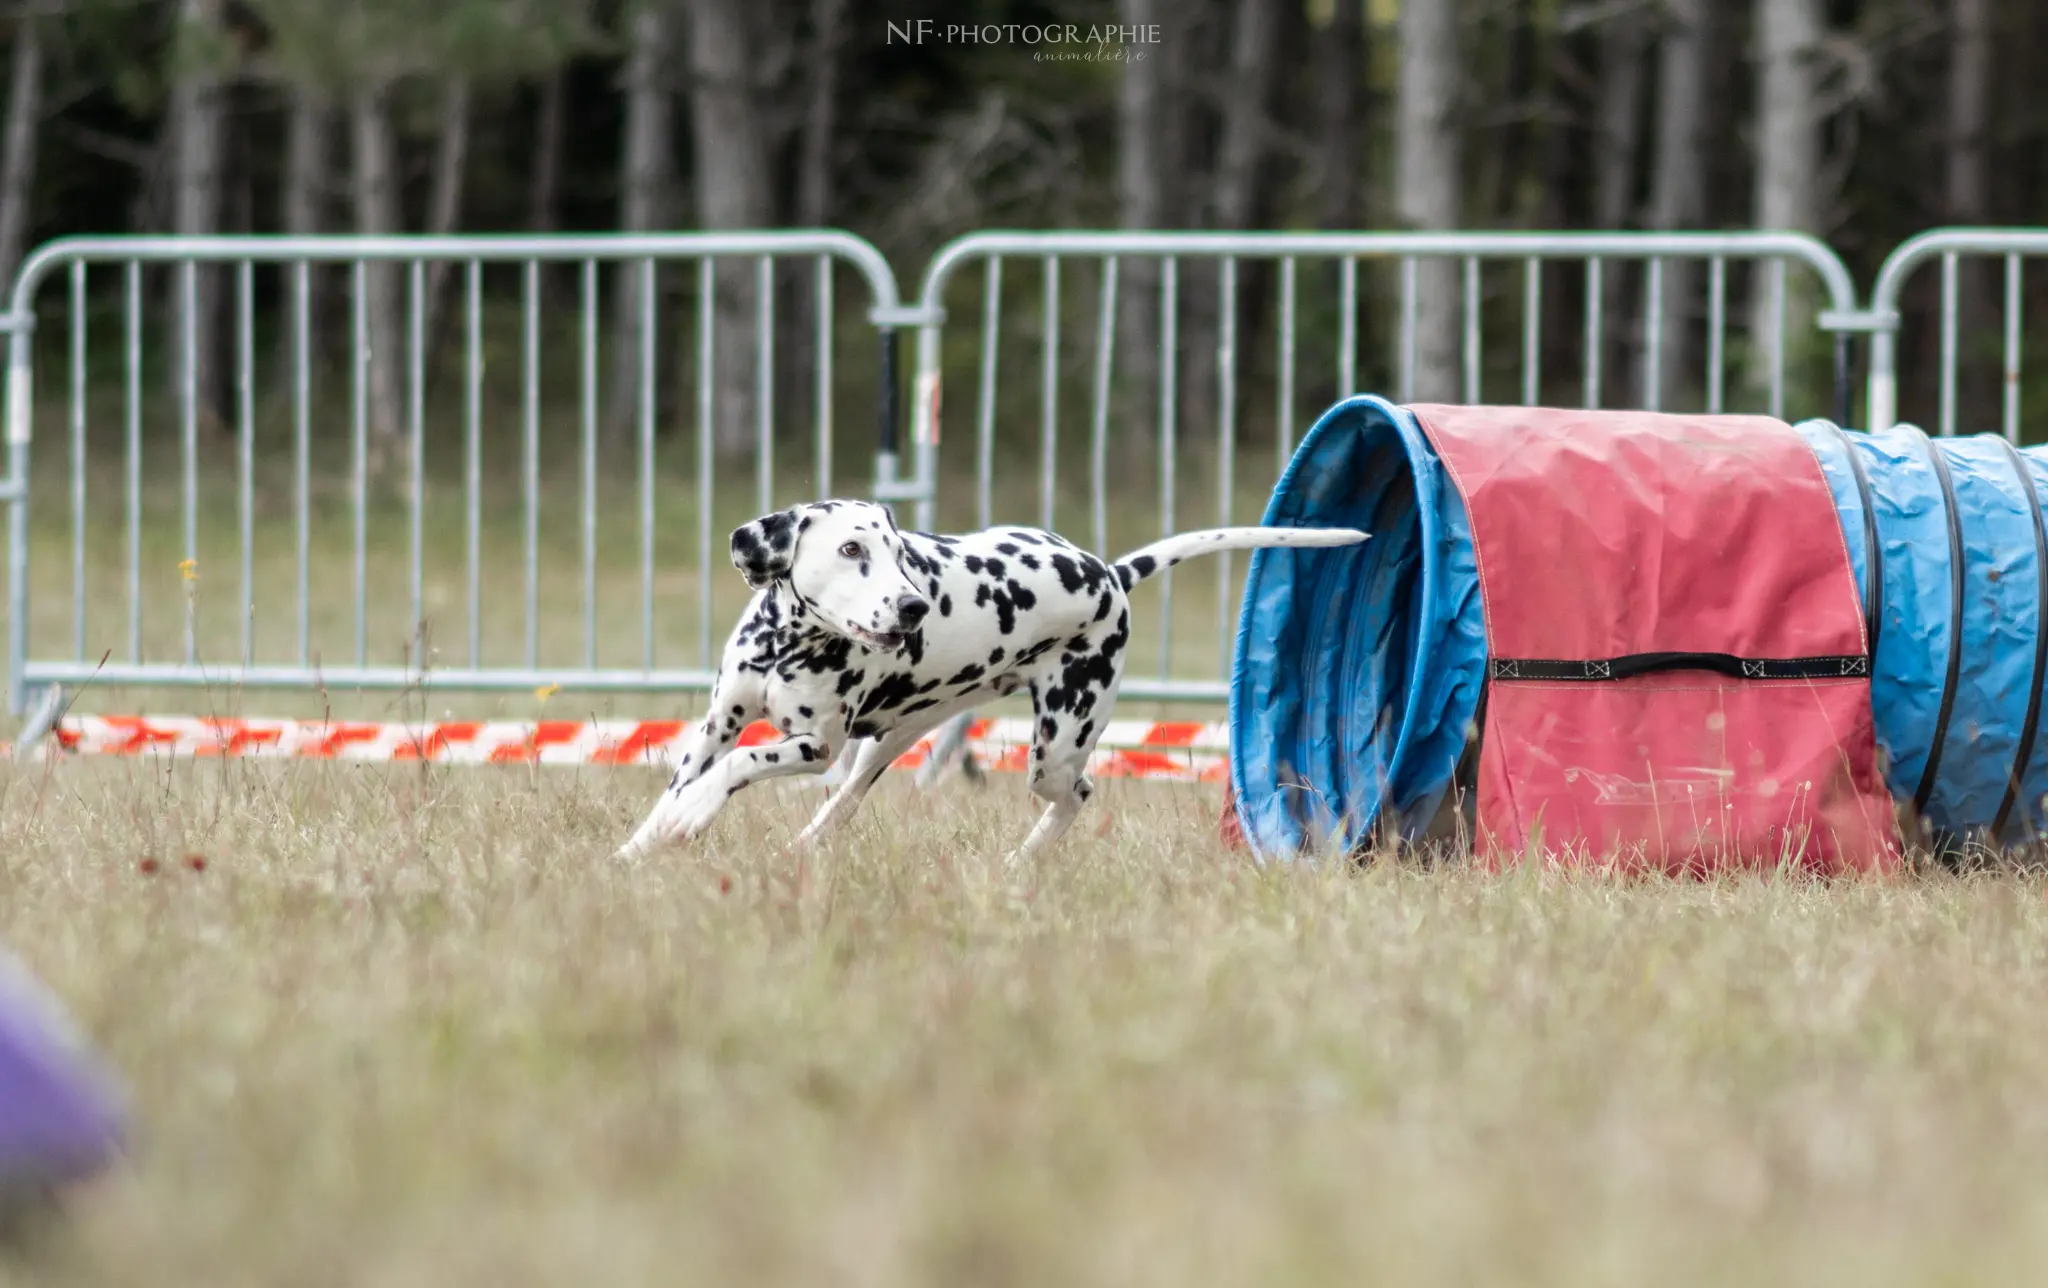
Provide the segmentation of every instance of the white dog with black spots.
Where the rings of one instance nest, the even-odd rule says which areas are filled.
[[[888,765],[947,719],[993,699],[1028,690],[1036,719],[1028,787],[1047,807],[1011,862],[1027,859],[1064,833],[1092,792],[1085,771],[1121,682],[1130,627],[1128,592],[1138,581],[1194,555],[1263,547],[1332,547],[1366,540],[1357,530],[1243,527],[1193,532],[1161,540],[1109,565],[1047,531],[1008,526],[956,537],[901,531],[881,504],[844,500],[817,502],[763,516],[732,532],[731,558],[756,592],[724,650],[707,717],[686,735],[673,781],[619,854],[630,858],[703,833],[729,798],[753,782],[789,775],[822,774],[854,743],[860,744],[847,775],[797,839],[806,845],[847,820]],[[785,735],[776,743],[736,748],[740,730],[764,717]]]

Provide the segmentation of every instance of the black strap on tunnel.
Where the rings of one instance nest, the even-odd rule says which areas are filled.
[[[2000,439],[2025,492],[2033,527],[2037,568],[2037,588],[2034,661],[2027,706],[2006,788],[1990,831],[1994,843],[2001,836],[2019,795],[2034,748],[2041,709],[2043,680],[2048,677],[2048,522],[2044,522],[2038,489],[2025,459],[2009,441]]]
[[[1960,672],[1965,584],[1964,553],[1960,519],[1951,474],[1945,455],[1934,441],[1922,433],[1921,437],[1941,489],[1948,528],[1951,599],[1948,656],[1944,683],[1923,775],[1914,795],[1915,813],[1924,813],[1934,788],[1955,698]]]
[[[1883,614],[1884,576],[1881,542],[1874,513],[1872,493],[1866,469],[1846,431],[1838,426],[1831,426],[1848,460],[1860,503],[1863,521],[1865,552],[1865,572],[1864,611],[1867,649],[1872,660],[1876,657]]]
[[[1748,658],[1722,652],[1642,652],[1605,659],[1579,660],[1491,658],[1488,677],[1496,680],[1571,681],[1605,682],[1665,671],[1708,671],[1736,678],[1762,680],[1813,680],[1869,675],[1869,657],[1861,654],[1782,658]]]

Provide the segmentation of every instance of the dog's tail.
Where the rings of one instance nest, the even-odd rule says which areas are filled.
[[[1192,532],[1173,536],[1144,547],[1113,563],[1112,568],[1125,590],[1161,570],[1193,556],[1264,547],[1329,547],[1355,544],[1367,540],[1369,533],[1347,528],[1311,529],[1307,528],[1237,527]]]

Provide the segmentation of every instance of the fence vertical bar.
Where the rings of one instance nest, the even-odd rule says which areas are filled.
[[[299,665],[308,666],[310,659],[310,465],[311,323],[310,318],[311,268],[307,260],[294,262],[292,297],[293,434],[294,502],[297,599],[297,650]]]
[[[1945,252],[1941,258],[1940,308],[1939,434],[1944,437],[1954,436],[1956,427],[1958,272],[1958,256],[1953,252]]]
[[[197,512],[198,508],[197,455],[198,376],[200,341],[197,329],[197,265],[189,260],[180,266],[180,307],[182,343],[182,369],[180,373],[181,409],[181,452],[183,495],[183,555],[195,572],[197,560]],[[186,597],[185,630],[185,660],[189,665],[197,661],[196,602],[188,590]]]
[[[1709,289],[1709,308],[1706,367],[1707,387],[1707,410],[1709,414],[1720,414],[1724,404],[1724,356],[1726,313],[1726,260],[1719,255],[1710,260]]]
[[[522,460],[524,521],[525,657],[529,668],[538,665],[538,543],[540,380],[539,307],[539,262],[526,262],[522,292],[523,332],[524,431]]]
[[[995,403],[999,367],[997,361],[999,339],[1002,262],[1001,256],[989,256],[984,272],[979,384],[976,409],[976,485],[977,527],[986,528],[993,524],[993,466]]]
[[[1060,326],[1060,265],[1058,256],[1048,256],[1043,259],[1044,314],[1042,366],[1039,525],[1046,530],[1053,530],[1057,475],[1058,393]]]
[[[366,504],[367,500],[368,372],[371,359],[366,299],[368,275],[366,262],[357,259],[352,266],[352,432],[353,586],[355,602],[354,644],[356,665],[363,666],[367,652]]]
[[[1784,412],[1784,398],[1787,315],[1786,267],[1783,260],[1773,258],[1768,265],[1773,319],[1769,390],[1769,415],[1782,419]]]
[[[253,264],[246,260],[238,265],[236,308],[236,371],[238,427],[238,451],[237,470],[240,549],[240,598],[237,608],[240,624],[241,659],[245,667],[254,661],[254,596],[253,573],[254,526],[254,360],[253,315],[254,311]]]
[[[1160,282],[1160,401],[1159,426],[1162,535],[1171,535],[1174,530],[1177,445],[1177,257],[1164,258]],[[1161,609],[1160,674],[1169,673],[1173,629],[1171,568],[1159,572]]]
[[[2017,447],[2020,440],[2020,366],[2022,335],[2022,262],[2019,254],[2008,254],[2005,263],[2005,293],[2002,386],[2002,426],[2005,437]]]
[[[582,482],[581,515],[584,586],[584,654],[586,668],[597,668],[597,486],[599,294],[598,265],[594,259],[584,259],[582,269],[582,331],[581,412]]]
[[[142,510],[141,478],[142,408],[141,388],[142,368],[142,274],[140,261],[130,261],[126,267],[125,347],[126,399],[126,497],[128,551],[129,651],[132,662],[142,661],[141,578],[140,565]]]
[[[772,257],[764,255],[758,258],[756,266],[756,319],[757,513],[765,514],[773,511],[774,286]]]
[[[1532,256],[1524,260],[1524,302],[1522,400],[1525,406],[1535,406],[1540,402],[1541,330],[1541,259]]]
[[[1662,379],[1663,319],[1663,258],[1654,256],[1649,262],[1646,278],[1646,304],[1643,382],[1645,407],[1653,412],[1661,410]]]
[[[1219,295],[1218,392],[1218,527],[1227,527],[1231,524],[1235,460],[1237,373],[1237,259],[1226,256],[1220,267]],[[1232,556],[1226,551],[1217,556],[1217,625],[1222,667],[1228,670],[1234,646],[1233,616],[1230,592],[1232,576]]]
[[[82,260],[73,260],[69,275],[71,482],[72,495],[74,658],[81,660],[85,658],[86,620],[86,521],[87,489],[85,467],[87,441],[86,417],[86,263]]]
[[[1346,256],[1340,262],[1340,300],[1338,368],[1338,398],[1346,398],[1356,392],[1357,307],[1358,263],[1356,257]]]
[[[1480,402],[1481,378],[1481,334],[1479,313],[1480,299],[1480,283],[1479,262],[1476,257],[1468,256],[1463,260],[1463,331],[1464,398],[1469,405]]]
[[[1586,408],[1592,410],[1600,407],[1602,388],[1601,351],[1602,345],[1603,261],[1595,255],[1586,260],[1585,294],[1584,377],[1583,400]]]
[[[1104,259],[1099,295],[1098,327],[1091,425],[1091,459],[1090,482],[1093,549],[1099,554],[1107,550],[1107,449],[1109,408],[1112,386],[1112,365],[1116,320],[1119,259],[1111,256]]]
[[[1282,258],[1280,265],[1277,376],[1276,470],[1284,470],[1293,453],[1293,432],[1295,413],[1295,367],[1297,262],[1293,256]]]
[[[708,668],[712,662],[712,585],[714,452],[715,274],[714,261],[707,256],[699,262],[698,295],[698,416],[696,450],[699,572],[698,640],[700,664]],[[650,500],[647,513],[648,596],[652,601],[652,513]],[[652,435],[651,401],[646,418],[650,460]],[[648,362],[652,362],[652,344],[648,339]],[[650,626],[650,670],[652,635]]]
[[[1414,256],[1401,259],[1400,280],[1400,318],[1398,387],[1400,401],[1405,404],[1413,401],[1417,356],[1418,267]]]
[[[814,347],[815,382],[814,387],[814,439],[815,493],[820,499],[832,496],[833,456],[833,414],[834,302],[833,259],[821,253],[815,260],[814,300],[815,324]]]
[[[481,536],[480,532],[481,488],[481,388],[483,367],[481,325],[481,262],[473,258],[466,263],[465,299],[466,313],[466,370],[464,420],[466,567],[466,597],[469,665],[474,668],[481,666]]]
[[[425,316],[426,288],[424,262],[415,258],[408,265],[408,428],[409,484],[408,511],[410,616],[406,625],[416,671],[426,669],[424,618],[423,533],[426,352]]]
[[[655,492],[656,332],[656,263],[649,257],[640,261],[638,337],[639,347],[638,399],[639,499],[641,555],[642,667],[651,673],[655,664],[655,619],[654,614],[656,497]],[[711,525],[709,463],[699,479],[699,528],[707,543],[700,566],[700,595],[706,611],[702,615],[707,621],[710,592],[708,569],[708,533]],[[708,373],[710,262],[708,258],[700,262],[705,293],[707,359],[704,377],[706,399],[709,393]],[[700,625],[700,647],[708,666],[708,626]],[[709,402],[705,403],[705,427],[708,434]]]

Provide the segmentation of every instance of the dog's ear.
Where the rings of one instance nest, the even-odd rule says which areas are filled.
[[[789,573],[795,549],[800,523],[798,512],[795,508],[768,514],[735,529],[731,535],[730,550],[733,563],[755,590],[762,589]]]

